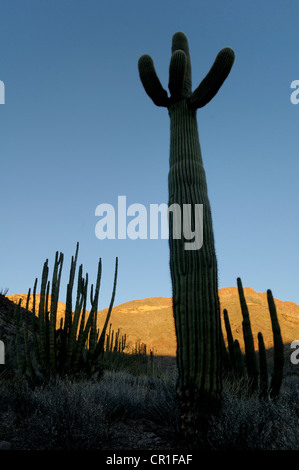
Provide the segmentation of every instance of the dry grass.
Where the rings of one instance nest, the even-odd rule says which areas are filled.
[[[190,449],[179,434],[179,411],[175,393],[176,383],[176,372],[173,362],[174,358],[155,358],[155,367],[141,355],[134,357],[112,355],[107,358],[106,371],[101,381],[94,381],[61,379],[41,387],[30,388],[25,379],[14,374],[0,379],[0,441],[8,441],[14,449],[70,450],[75,449],[152,449],[167,450]],[[226,379],[224,385],[222,409],[219,415],[212,417],[205,444],[212,450],[299,450],[299,375],[284,378],[280,396],[276,402],[262,401],[257,396],[249,396],[246,382]],[[290,368],[289,349],[286,345],[286,373],[297,373],[297,364]],[[3,332],[12,335],[12,324],[3,321],[2,328]],[[273,365],[269,359],[270,372]],[[7,347],[7,359],[10,353]]]
[[[256,396],[250,396],[246,391],[247,387],[246,383],[226,382],[224,388],[222,410],[219,417],[213,419],[211,424],[208,438],[211,448],[217,450],[299,450],[299,428],[298,424],[299,410],[299,381],[298,377],[290,378],[285,379],[280,395],[276,402],[265,400],[261,400]]]
[[[154,378],[144,375],[133,375],[125,371],[107,371],[100,382],[59,380],[44,387],[30,389],[25,381],[16,377],[2,382],[0,389],[0,440],[10,441],[15,449],[41,449],[45,450],[62,449],[109,449],[116,429],[122,429],[121,439],[115,445],[122,450],[138,447],[140,441],[151,447],[156,441],[159,448],[178,450],[180,444],[184,448],[183,442],[178,434],[179,412],[176,399],[175,388],[176,379],[175,374]],[[299,377],[290,377],[285,380],[278,402],[260,401],[257,397],[246,394],[246,382],[239,383],[226,380],[224,384],[223,405],[220,415],[212,419],[207,437],[208,447],[213,450],[299,450]],[[146,428],[147,441],[140,434]],[[142,430],[137,427],[143,422]],[[157,438],[162,432],[162,438]]]
[[[24,449],[41,449],[45,450],[62,449],[102,449],[109,444],[109,432],[115,423],[130,420],[145,419],[153,423],[166,425],[170,427],[175,424],[177,413],[174,385],[175,382],[168,379],[152,379],[146,376],[138,376],[123,372],[106,372],[100,382],[82,381],[58,380],[43,387],[38,387],[33,390],[29,388],[27,382],[18,377],[8,380],[3,380],[0,389],[0,440],[13,442],[15,448]]]

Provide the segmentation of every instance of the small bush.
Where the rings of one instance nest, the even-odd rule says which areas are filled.
[[[281,395],[276,401],[260,400],[257,395],[249,396],[246,392],[242,394],[236,384],[226,383],[224,388],[222,409],[219,416],[212,419],[208,439],[212,448],[218,450],[293,450],[298,449],[299,443],[299,430],[298,425],[299,403],[299,393],[298,383],[291,383],[289,380],[282,389]]]
[[[17,449],[42,449],[46,450],[67,449],[108,449],[111,436],[121,422],[129,432],[136,422],[145,420],[151,429],[164,429],[165,442],[175,450],[184,445],[179,434],[179,412],[176,395],[176,374],[157,377],[143,375],[137,376],[124,371],[106,371],[100,381],[60,379],[43,386],[30,389],[26,380],[16,377],[3,381],[0,388],[0,440],[11,441]],[[209,450],[297,450],[299,446],[299,382],[297,377],[286,377],[279,397],[276,401],[262,400],[257,396],[248,393],[246,382],[224,380],[223,405],[218,415],[211,419],[207,437]],[[173,435],[177,437],[177,444],[170,443]]]
[[[38,412],[33,415],[27,422],[27,426],[35,430],[35,435],[41,435],[48,436],[47,448],[51,449],[55,448],[67,450],[83,449],[85,450],[101,448],[107,432],[104,413],[102,404],[98,401],[98,395],[94,393],[94,385],[86,383],[76,383],[69,381],[58,381],[43,389],[36,390],[34,394],[38,403]]]

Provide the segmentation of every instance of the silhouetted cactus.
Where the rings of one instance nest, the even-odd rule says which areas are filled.
[[[283,378],[284,354],[284,347],[279,323],[278,319],[274,300],[272,294],[271,290],[267,290],[267,297],[271,320],[272,326],[274,345],[274,368],[271,381],[270,388],[270,396],[273,400],[277,398],[280,390]]]
[[[191,205],[193,230],[199,213],[194,211],[199,203],[203,205],[203,246],[186,249],[182,229],[176,239],[175,230],[177,222],[170,211],[169,225],[170,267],[172,283],[173,310],[177,341],[177,359],[179,375],[177,389],[181,410],[181,427],[187,434],[197,432],[192,427],[199,428],[198,419],[219,405],[222,387],[221,380],[220,351],[221,345],[220,328],[220,315],[218,293],[217,262],[215,253],[211,211],[208,196],[206,179],[199,142],[196,115],[196,110],[209,102],[217,92],[228,75],[234,62],[234,51],[227,47],[219,52],[209,73],[196,89],[192,92],[191,65],[188,42],[184,33],[178,32],[172,37],[172,52],[169,69],[169,84],[170,98],[163,88],[156,73],[152,59],[149,55],[143,55],[138,62],[140,78],[146,92],[156,105],[168,108],[170,119],[170,135],[169,207],[176,203],[183,214],[183,204]]]
[[[105,352],[108,353],[123,353],[125,349],[126,345],[126,334],[121,335],[120,333],[120,329],[119,328],[116,332],[112,329],[112,325],[110,322],[108,333],[106,334],[105,347]]]
[[[274,365],[270,387],[268,383],[268,367],[265,347],[262,333],[258,332],[259,368],[257,366],[256,354],[255,350],[248,309],[242,285],[241,278],[237,279],[239,297],[243,319],[242,325],[243,327],[243,334],[245,349],[245,360],[247,368],[247,375],[250,381],[250,385],[249,389],[250,393],[258,392],[259,396],[264,399],[269,396],[272,400],[277,398],[280,390],[283,378],[284,352],[283,342],[275,305],[271,290],[267,291],[268,306],[270,314],[273,334],[274,346]],[[234,343],[234,356],[230,353],[231,363],[238,376],[245,374],[240,372],[244,366],[244,362],[238,341],[233,339],[232,333],[230,327],[228,313],[226,309],[223,312],[227,336],[228,349],[231,353],[231,344]]]
[[[228,345],[229,355],[231,362],[233,368],[235,369],[235,350],[234,341],[231,329],[228,313],[226,309],[225,308],[223,312],[224,318],[225,326],[227,338]]]
[[[263,336],[261,332],[258,333],[259,356],[259,367],[260,371],[259,376],[260,374],[259,387],[259,393],[261,398],[266,398],[268,395],[268,369],[267,362],[266,351],[264,343]]]
[[[250,320],[249,313],[247,305],[244,294],[242,283],[240,277],[237,280],[238,291],[243,319],[242,325],[245,349],[246,364],[249,378],[250,382],[250,386],[253,392],[258,389],[258,370],[253,337],[252,333]]]
[[[229,370],[232,369],[232,364],[229,352],[226,347],[223,331],[221,329],[221,334],[220,338],[221,344],[220,350],[221,348],[221,356],[222,368],[224,372]]]
[[[86,320],[86,305],[88,281],[88,274],[84,280],[82,273],[83,269],[81,264],[78,273],[76,302],[74,312],[72,308],[72,295],[79,244],[77,244],[76,254],[71,263],[69,283],[67,287],[67,295],[64,319],[61,319],[59,328],[57,328],[57,309],[63,259],[63,254],[56,253],[52,281],[51,297],[49,297],[50,284],[47,280],[49,271],[47,259],[44,265],[42,273],[40,297],[37,322],[34,314],[32,318],[31,333],[33,340],[33,347],[29,348],[28,331],[28,325],[25,321],[24,335],[25,339],[25,358],[22,359],[22,355],[20,347],[20,339],[19,316],[17,311],[17,331],[16,340],[19,368],[21,372],[26,374],[34,383],[38,381],[46,381],[56,376],[84,374],[89,376],[95,373],[101,373],[101,368],[98,361],[100,356],[104,351],[104,344],[101,339],[106,336],[106,330],[113,306],[116,288],[118,265],[118,257],[116,261],[112,295],[104,326],[100,336],[97,330],[97,314],[98,300],[101,277],[101,258],[99,261],[97,279],[93,296],[93,284],[91,288],[91,309]],[[33,292],[33,308],[35,312],[36,300],[36,279]],[[26,305],[28,309],[31,292],[29,288]]]
[[[235,369],[237,376],[242,377],[244,377],[246,373],[243,357],[240,346],[239,342],[236,338],[234,341],[234,355]]]

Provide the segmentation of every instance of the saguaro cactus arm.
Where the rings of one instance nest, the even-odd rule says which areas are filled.
[[[216,94],[222,85],[229,74],[231,69],[234,62],[235,56],[234,51],[230,48],[226,47],[221,50],[218,54],[210,70],[206,76],[199,85],[194,91],[189,99],[189,104],[192,109],[200,108],[206,105]]]
[[[154,65],[152,58],[148,55],[144,55],[139,58],[138,65],[140,78],[146,92],[156,105],[159,106],[167,107],[169,99],[168,98],[167,91],[163,89],[160,81],[156,73]]]
[[[171,96],[174,100],[178,100],[183,95],[186,78],[187,66],[187,58],[184,52],[180,50],[173,52],[171,59],[169,70],[169,82],[168,86],[171,94]]]
[[[169,70],[169,81],[168,86],[170,93],[169,98],[167,92],[163,87],[156,72],[152,58],[148,54],[141,56],[138,62],[138,66],[140,78],[146,92],[156,105],[169,108],[174,103],[184,98],[187,98],[188,106],[192,109],[197,109],[206,105],[216,94],[229,74],[235,59],[234,51],[228,47],[224,48],[218,53],[214,62],[209,72],[196,89],[192,93],[191,63],[188,42],[185,34],[181,32],[174,33],[172,41],[172,53]]]

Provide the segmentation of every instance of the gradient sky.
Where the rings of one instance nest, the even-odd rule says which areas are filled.
[[[219,269],[219,287],[236,286],[236,278],[241,277],[243,284],[261,292],[272,289],[274,297],[299,303],[299,157],[299,106],[291,103],[291,82],[299,79],[299,4],[297,0],[211,0],[207,1],[145,0],[0,0],[0,79],[5,83],[5,104],[0,106],[1,203],[0,289],[9,288],[9,294],[26,293],[37,276],[40,280],[43,263],[48,257],[51,275],[56,250],[65,254],[60,300],[64,301],[71,257],[75,253],[76,241],[80,242],[79,261],[91,282],[95,282],[98,258],[102,257],[103,269],[99,308],[108,307],[112,287],[115,257],[119,257],[119,273],[115,305],[132,300],[155,296],[171,297],[168,240],[98,240],[95,235],[97,204],[108,203],[117,207],[117,196],[126,195],[128,205],[136,203],[145,205],[168,203],[169,116],[166,109],[156,107],[144,91],[139,79],[137,61],[144,52],[151,55],[163,86],[167,89],[172,34],[181,30],[188,36],[192,65],[193,90],[204,78],[220,49],[228,45],[235,50],[236,60],[230,75],[215,98],[197,114],[199,133],[211,204]]]

